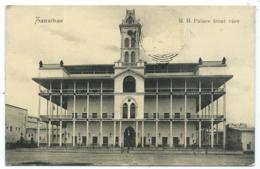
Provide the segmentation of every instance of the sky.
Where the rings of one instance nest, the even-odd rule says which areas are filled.
[[[38,76],[38,64],[41,59],[45,63],[58,63],[62,59],[65,64],[111,64],[118,60],[120,56],[120,38],[119,25],[124,17],[127,9],[135,9],[136,17],[140,19],[142,26],[143,39],[141,55],[144,60],[151,61],[148,54],[162,54],[172,52],[179,54],[171,63],[190,62],[198,62],[199,57],[206,61],[219,60],[226,56],[228,68],[226,73],[234,76],[227,84],[227,123],[246,123],[250,126],[254,126],[255,120],[255,8],[251,7],[211,7],[155,6],[151,7],[135,6],[101,6],[97,7],[93,6],[46,6],[42,7],[26,6],[8,6],[6,9],[6,27],[5,32],[6,36],[5,47],[6,45],[5,70],[5,102],[14,105],[28,109],[30,115],[37,115],[38,95],[38,85],[31,79]],[[63,19],[63,23],[39,23],[35,24],[35,17],[50,19],[52,18],[59,19]],[[179,18],[185,18],[210,20],[211,23],[179,23]],[[212,23],[213,19],[225,19],[226,23]],[[239,23],[227,23],[229,19],[239,20]]]

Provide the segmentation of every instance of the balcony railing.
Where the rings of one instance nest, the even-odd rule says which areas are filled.
[[[101,89],[97,88],[98,89],[89,89],[89,93],[87,89],[76,89],[75,93],[79,95],[88,93],[91,94],[99,94],[101,93]],[[41,90],[40,93],[43,94],[60,94],[60,89],[54,89],[50,90]],[[185,88],[173,88],[172,87],[172,92],[177,94],[185,92]],[[186,92],[188,93],[199,93],[199,88],[186,88]],[[169,88],[158,88],[158,91],[160,93],[170,93],[171,91],[171,89]],[[157,91],[157,89],[155,88],[145,88],[145,92],[148,93],[156,93]],[[63,89],[62,92],[64,94],[74,94],[74,89]],[[112,94],[114,93],[114,89],[102,89],[102,92],[105,94]],[[201,88],[201,92],[204,93],[211,93],[213,89],[209,88]],[[213,92],[217,93],[221,92],[225,92],[224,88],[215,88],[214,87]]]
[[[76,89],[75,93],[78,94],[85,94],[90,93],[93,94],[97,93],[101,93],[101,89],[89,89],[89,93],[88,91],[87,89]],[[61,90],[60,92],[60,89],[53,89],[51,90],[41,90],[40,93],[45,94],[51,94],[49,93],[56,94],[60,94]],[[62,92],[64,94],[74,94],[74,89],[63,89]],[[114,91],[114,89],[103,89],[102,92],[105,93],[113,93]]]
[[[83,114],[78,113],[75,115],[75,119],[78,120],[87,120],[85,119],[93,120],[97,119],[98,120],[102,119],[103,120],[110,120],[114,119],[114,113],[103,113],[101,117],[99,113],[93,113],[88,115],[90,116],[87,116]],[[200,115],[192,114],[190,115],[186,115],[186,119],[189,120],[195,120],[202,119],[209,120],[213,118],[214,119],[221,119],[225,117],[222,115]],[[41,115],[42,120],[44,121],[48,121],[49,119],[54,120],[73,120],[73,114],[69,114],[71,115]],[[170,115],[159,113],[158,116],[158,120],[183,120],[185,119],[185,115],[181,114],[173,114],[172,117]],[[145,113],[144,118],[144,120],[156,120],[156,114],[149,113]],[[133,118],[130,119],[133,120]]]
[[[172,92],[174,93],[185,92],[185,88],[172,88]],[[156,88],[145,88],[145,92],[151,93],[155,93],[157,90]],[[199,92],[199,88],[186,88],[186,92]],[[171,88],[158,88],[158,92],[170,92],[171,90]],[[224,88],[213,88],[213,92],[223,92],[225,91]],[[201,92],[212,92],[212,89],[210,88],[201,88]]]

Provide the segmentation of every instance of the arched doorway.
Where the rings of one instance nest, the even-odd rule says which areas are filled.
[[[125,129],[124,136],[124,147],[135,147],[135,131],[132,127],[128,127]]]

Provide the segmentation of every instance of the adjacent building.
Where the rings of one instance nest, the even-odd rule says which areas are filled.
[[[26,135],[25,139],[28,141],[32,143],[36,143],[38,138],[38,124],[39,118],[34,116],[27,116],[26,127]],[[39,130],[40,128],[39,137],[40,142],[45,143],[47,143],[48,135],[48,129],[44,123],[39,123]],[[53,138],[52,142],[54,142],[59,136],[59,128],[56,127],[56,128],[53,127],[51,131],[52,133]]]
[[[249,151],[254,152],[255,148],[255,130],[254,128],[250,128],[245,124],[228,124],[226,130],[227,128],[227,149],[236,150]]]
[[[134,10],[127,10],[124,18],[119,26],[121,37],[121,51],[119,55],[119,60],[112,64],[78,65],[67,65],[62,61],[58,64],[46,64],[40,61],[39,66],[39,76],[32,79],[39,85],[39,108],[40,122],[45,124],[48,131],[46,140],[38,139],[38,146],[45,144],[51,146],[55,144],[77,146],[77,145],[90,146],[148,147],[170,147],[209,146],[213,148],[218,139],[214,139],[220,125],[226,126],[226,82],[231,79],[232,75],[226,74],[227,66],[226,59],[218,61],[204,61],[198,58],[198,62],[190,63],[149,63],[143,59],[140,53],[142,26],[136,18]],[[57,136],[52,135],[51,128],[59,128]],[[224,129],[222,146],[225,148],[226,133]],[[41,106],[46,106],[46,112],[41,112]],[[43,99],[47,100],[47,105],[42,104]],[[41,132],[40,127],[36,132]]]
[[[20,138],[25,139],[26,135],[26,125],[28,110],[20,107],[8,104],[5,104],[5,140],[6,144],[18,143],[16,142],[22,139]]]

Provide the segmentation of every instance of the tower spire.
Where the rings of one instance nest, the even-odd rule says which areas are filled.
[[[121,56],[120,60],[124,66],[136,66],[138,61],[140,60],[140,43],[141,27],[142,27],[138,20],[136,20],[135,15],[135,11],[134,9],[130,10],[127,9],[126,11],[126,15],[122,22],[119,26],[121,35]]]

